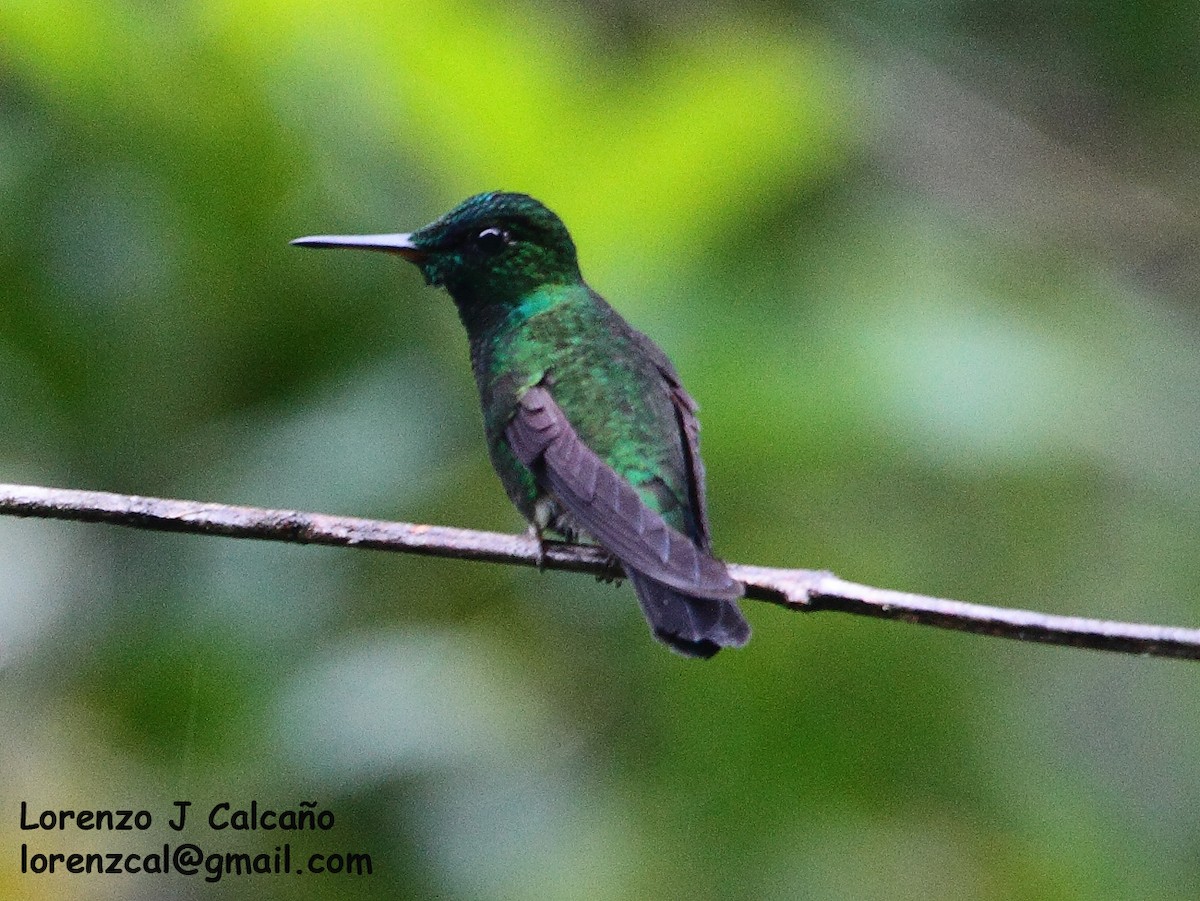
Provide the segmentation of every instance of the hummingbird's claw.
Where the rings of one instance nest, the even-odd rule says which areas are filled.
[[[547,543],[540,528],[532,524],[528,527],[528,532],[531,538],[536,542],[537,548],[535,558],[535,567],[539,573],[545,572],[545,564],[547,557]]]
[[[603,573],[596,575],[597,582],[619,586],[623,581],[622,575],[616,575]],[[610,554],[606,554],[606,559],[605,564],[608,568],[619,570],[619,562],[617,558]]]

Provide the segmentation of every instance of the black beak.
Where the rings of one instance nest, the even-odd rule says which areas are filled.
[[[359,235],[326,235],[302,237],[292,240],[289,244],[297,246],[319,248],[347,248],[373,250],[396,254],[414,263],[422,261],[428,254],[413,243],[411,233]]]

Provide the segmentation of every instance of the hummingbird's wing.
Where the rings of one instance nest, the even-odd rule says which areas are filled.
[[[666,365],[658,363],[659,370],[667,383],[671,400],[675,409],[683,446],[686,467],[690,506],[695,521],[697,533],[694,537],[701,549],[707,552],[711,549],[710,532],[706,506],[705,472],[699,451],[699,421],[697,416],[698,406],[684,388],[675,370],[660,350],[659,354]]]
[[[654,581],[702,599],[733,600],[743,595],[743,587],[730,577],[724,565],[683,534],[670,527],[659,514],[644,503],[635,489],[581,440],[548,389],[539,385],[527,390],[517,403],[516,411],[504,433],[514,453],[567,512],[575,523],[629,568]]]

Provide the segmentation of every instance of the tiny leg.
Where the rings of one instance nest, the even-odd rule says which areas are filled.
[[[596,576],[596,580],[603,583],[615,585],[620,585],[623,580],[622,575],[608,575],[602,574]],[[606,554],[606,562],[608,566],[619,570],[619,560],[614,556],[610,554]]]
[[[536,569],[540,573],[544,572],[545,568],[547,542],[542,533],[542,531],[536,524],[530,524],[528,528],[528,534],[537,542],[537,550],[535,560]]]

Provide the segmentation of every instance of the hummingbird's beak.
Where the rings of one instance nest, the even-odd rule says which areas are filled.
[[[373,250],[397,254],[414,263],[421,261],[428,255],[413,242],[411,233],[399,233],[397,234],[351,235],[328,235],[301,237],[290,241],[290,245],[318,248],[347,248]]]

